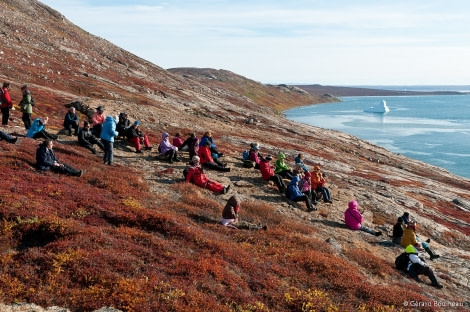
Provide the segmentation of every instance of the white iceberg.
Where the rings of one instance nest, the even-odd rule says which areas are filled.
[[[378,104],[375,106],[373,106],[365,110],[365,112],[376,113],[385,113],[389,112],[390,109],[389,108],[387,105],[385,100],[382,100],[382,103]]]

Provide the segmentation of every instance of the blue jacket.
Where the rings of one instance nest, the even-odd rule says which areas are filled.
[[[291,181],[289,185],[288,184],[289,195],[289,199],[292,200],[297,197],[299,197],[304,195],[300,190],[298,186],[299,178],[298,176],[293,176]]]
[[[296,156],[294,160],[296,165],[300,166],[303,170],[304,172],[308,172],[308,169],[302,160],[297,156]]]
[[[199,146],[203,146],[207,144],[206,143],[208,140],[211,144],[211,148],[216,148],[216,146],[213,141],[213,137],[203,136],[200,141],[199,144]]]
[[[104,140],[114,142],[114,137],[119,135],[119,134],[116,130],[116,121],[111,116],[107,116],[103,125],[101,133],[100,138]]]
[[[70,112],[67,112],[64,119],[63,126],[66,127],[70,124],[72,124],[73,125],[76,121],[78,126],[80,124],[79,119],[77,115],[78,114],[73,114],[69,111]]]
[[[33,136],[37,133],[41,131],[45,128],[43,124],[42,123],[40,118],[36,118],[33,122],[31,126],[28,130],[26,134],[26,137],[33,138]]]
[[[54,153],[52,150],[47,148],[47,146],[42,143],[39,147],[36,152],[36,166],[38,170],[50,170],[51,167],[54,166],[54,161],[55,161],[59,162]]]

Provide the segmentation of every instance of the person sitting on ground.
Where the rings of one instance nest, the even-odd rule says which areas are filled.
[[[417,248],[422,248],[429,254],[431,261],[440,257],[440,255],[435,254],[430,248],[428,244],[430,240],[425,241],[427,242],[421,242],[417,236],[416,235],[416,223],[410,223],[403,231],[403,235],[401,239],[401,246],[405,248],[409,245],[413,245]]]
[[[177,147],[181,152],[182,149],[183,141],[181,137],[181,134],[178,132],[177,131],[174,137],[173,136],[173,140],[172,142],[173,146]]]
[[[249,156],[249,160],[254,162],[255,165],[254,166],[255,169],[260,169],[260,162],[262,158],[261,154],[259,152],[259,148],[260,148],[258,143],[251,143],[250,146]]]
[[[162,135],[162,139],[159,146],[159,150],[160,154],[164,156],[171,163],[175,162],[173,161],[179,162],[180,160],[178,157],[178,148],[172,145],[169,141],[169,134],[165,131]]]
[[[92,129],[93,133],[96,137],[100,137],[103,125],[104,124],[106,119],[106,115],[104,113],[104,107],[102,106],[98,106],[95,112],[92,117],[92,125],[93,125]]]
[[[253,224],[245,221],[239,221],[240,200],[237,194],[230,196],[222,212],[222,219],[221,223],[225,226],[230,227],[237,229],[241,229],[258,230],[262,229],[267,230],[267,225],[263,226],[261,223],[257,224]]]
[[[362,214],[361,213],[358,209],[358,205],[356,201],[355,200],[351,201],[350,201],[348,205],[348,209],[344,212],[345,222],[348,228],[352,230],[360,230],[369,233],[373,235],[378,236],[382,235],[382,231],[376,231],[367,227],[362,224],[363,220]]]
[[[395,244],[400,245],[401,243],[402,238],[404,230],[403,227],[403,219],[402,217],[398,217],[397,222],[393,227],[392,242]]]
[[[329,189],[325,186],[326,180],[320,170],[320,166],[314,166],[314,170],[312,174],[312,189],[316,192],[321,192],[323,197],[323,201],[326,203],[332,203],[332,200],[330,194]]]
[[[279,175],[284,178],[286,178],[290,180],[292,180],[293,175],[293,171],[292,170],[285,162],[286,157],[285,154],[279,152],[278,157],[275,163],[275,173]]]
[[[311,188],[311,174],[308,170],[304,175],[303,173],[298,184],[299,188],[304,195],[308,196],[311,201],[313,205],[317,205],[318,203],[316,200],[316,194]]]
[[[118,132],[118,136],[121,137],[125,136],[126,134],[126,132],[130,126],[130,121],[127,113],[121,112],[118,117],[118,122],[116,126],[116,131]]]
[[[215,143],[214,142],[211,131],[206,131],[200,141],[199,146],[205,146],[208,140],[210,143],[210,148],[212,155],[213,158],[216,159],[223,156],[224,154],[220,152],[219,151]]]
[[[8,142],[9,143],[15,144],[17,142],[18,138],[19,137],[13,137],[10,135],[2,131],[0,131],[0,140],[4,140]]]
[[[226,164],[222,163],[217,159],[213,159],[211,154],[210,147],[211,143],[208,141],[206,141],[206,144],[202,146],[199,146],[198,155],[200,159],[200,161],[203,167],[210,169],[217,170],[217,171],[230,172],[231,169],[226,167]]]
[[[410,216],[409,212],[404,212],[403,216],[402,214],[402,219],[405,226],[407,226],[410,222],[414,222]]]
[[[134,146],[136,150],[136,153],[142,153],[141,146],[141,144],[144,144],[144,148],[147,150],[151,150],[150,144],[149,143],[149,139],[147,135],[142,133],[139,127],[140,126],[140,122],[139,121],[135,121],[128,129],[126,133],[128,139]]]
[[[28,130],[26,134],[26,137],[37,139],[37,138],[41,138],[53,140],[57,140],[58,136],[50,134],[46,129],[46,126],[48,122],[49,118],[48,117],[44,117],[42,118],[36,118],[33,122],[31,126]]]
[[[318,209],[314,207],[313,208],[310,198],[301,192],[298,186],[299,178],[297,175],[294,175],[289,185],[288,186],[288,194],[286,194],[290,200],[294,201],[295,202],[303,201],[306,203],[307,211],[313,211]]]
[[[64,128],[68,131],[68,136],[72,136],[72,127],[74,130],[74,135],[78,135],[78,131],[79,129],[80,123],[75,107],[70,107],[68,111],[65,116],[63,124]]]
[[[411,277],[419,281],[419,275],[426,275],[432,282],[431,286],[435,287],[439,289],[444,288],[437,280],[432,270],[419,255],[418,250],[412,245],[408,245],[405,249],[405,253],[407,253],[409,257],[409,262],[406,270]]]
[[[10,87],[10,83],[8,82],[4,82],[0,91],[0,107],[2,115],[2,125],[4,126],[8,126],[8,122],[10,117],[10,111],[12,110],[13,106],[9,92]]]
[[[55,173],[64,174],[75,176],[82,176],[87,170],[78,170],[66,164],[61,163],[55,155],[53,149],[53,140],[46,139],[40,145],[36,152],[36,166],[38,170],[43,170],[45,171],[50,170]]]
[[[206,176],[203,169],[200,164],[200,158],[197,156],[192,156],[192,164],[189,169],[188,173],[185,178],[185,180],[187,183],[191,182],[195,184],[200,187],[208,189],[216,193],[221,193],[225,194],[230,190],[230,185],[226,186],[220,183],[210,179]]]
[[[189,159],[192,159],[193,156],[197,156],[198,155],[199,145],[199,140],[196,135],[195,133],[191,133],[189,138],[188,138],[184,141],[180,147],[180,148],[184,150],[187,146],[187,149],[189,153]]]
[[[307,173],[309,171],[305,164],[304,165],[303,158],[303,154],[299,153],[295,158],[294,160],[297,167],[298,167],[304,172],[302,173]]]
[[[261,159],[260,160],[260,172],[262,176],[263,179],[267,181],[271,181],[275,183],[279,191],[279,193],[283,193],[285,192],[287,188],[281,176],[278,175],[274,173],[274,167],[271,163],[272,157],[271,155],[267,155],[267,156]]]
[[[83,146],[89,150],[94,154],[98,153],[97,152],[94,147],[94,144],[98,145],[98,146],[101,150],[105,150],[103,144],[99,139],[95,137],[91,130],[91,129],[90,125],[88,121],[84,121],[84,123],[83,128],[80,129],[78,133],[78,139],[79,145]]]

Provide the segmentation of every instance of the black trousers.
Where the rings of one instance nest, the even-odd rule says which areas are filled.
[[[10,114],[10,108],[8,107],[6,108],[1,108],[2,116],[2,125],[8,125],[9,118]]]
[[[310,200],[308,196],[304,195],[301,196],[295,197],[295,198],[291,200],[295,202],[304,201],[306,204],[306,206],[308,210],[311,210],[313,208]]]
[[[31,113],[23,113],[22,117],[22,121],[24,122],[25,129],[29,129],[30,128],[32,124]]]
[[[51,171],[55,173],[64,174],[75,176],[80,176],[80,171],[66,164],[62,164],[61,166],[53,166],[51,167]]]
[[[282,178],[282,177],[276,174],[275,174],[272,176],[267,180],[272,181],[276,184],[276,185],[281,193],[285,191],[286,187]]]

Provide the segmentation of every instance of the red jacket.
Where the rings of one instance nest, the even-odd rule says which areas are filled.
[[[187,175],[186,176],[186,182],[192,182],[197,185],[204,188],[209,180],[207,178],[205,174],[201,172],[201,168],[198,166],[191,166]]]
[[[1,108],[12,108],[12,104],[8,89],[9,88],[5,87],[3,89],[2,87],[2,92],[0,94],[0,99],[2,103]]]
[[[199,146],[198,155],[200,158],[200,164],[203,164],[209,162],[214,162],[213,158],[212,158],[210,149],[209,147],[205,145],[206,146]]]
[[[274,166],[270,164],[270,162],[266,160],[260,160],[259,167],[260,165],[260,171],[264,180],[268,180],[270,177],[274,176]]]

